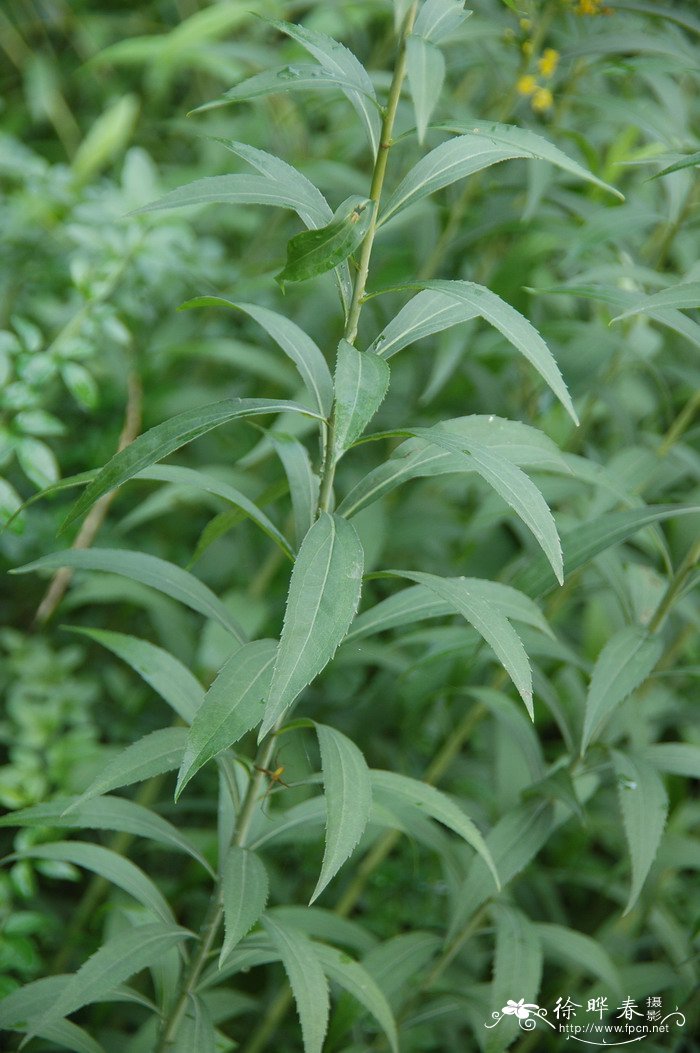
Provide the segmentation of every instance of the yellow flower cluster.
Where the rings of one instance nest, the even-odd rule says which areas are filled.
[[[577,0],[576,9],[576,13],[580,15],[595,15],[607,12],[603,5],[603,0]]]
[[[530,98],[533,110],[537,112],[543,112],[551,108],[553,101],[553,95],[549,88],[540,84],[533,74],[525,74],[517,80],[516,89],[518,94]],[[537,68],[541,77],[547,80],[551,79],[556,71],[560,57],[558,52],[552,48],[546,48],[537,61]]]

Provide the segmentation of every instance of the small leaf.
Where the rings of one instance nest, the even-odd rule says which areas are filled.
[[[96,382],[93,377],[84,366],[76,362],[68,362],[61,368],[61,375],[66,386],[75,399],[88,410],[94,410],[99,402],[99,394]]]
[[[341,517],[323,512],[302,542],[292,574],[282,632],[260,737],[266,735],[308,684],[318,675],[331,659],[348,630],[359,603],[363,565],[363,549],[354,527]]]
[[[0,827],[12,827],[16,826],[103,829],[132,834],[149,839],[186,853],[199,862],[211,873],[210,866],[194,846],[171,824],[149,809],[123,798],[104,796],[78,805],[76,797],[55,799],[49,803],[37,805],[0,817]]]
[[[361,964],[351,959],[337,948],[322,944],[314,944],[314,950],[326,975],[341,986],[372,1014],[384,1032],[393,1053],[398,1053],[398,1038],[395,1023],[391,1009],[381,989],[371,975]]]
[[[118,632],[71,626],[70,631],[89,637],[110,650],[134,669],[172,708],[187,724],[191,722],[204,697],[204,690],[185,665],[168,652],[144,640]]]
[[[224,864],[222,878],[225,935],[219,959],[220,967],[235,946],[249,931],[264,911],[269,892],[269,884],[266,870],[260,858],[252,851],[234,845],[229,848]]]
[[[301,1024],[305,1053],[321,1053],[328,1025],[329,1009],[329,999],[328,986],[323,969],[312,941],[291,926],[285,925],[267,914],[263,919],[263,924],[280,956],[291,987]]]
[[[443,793],[431,785],[398,773],[378,770],[372,770],[371,775],[374,789],[418,808],[421,812],[442,823],[459,835],[471,846],[484,861],[492,874],[496,887],[500,889],[499,877],[491,854],[481,834],[473,822],[458,805]]]
[[[370,815],[372,804],[372,793],[370,775],[364,756],[356,745],[343,734],[328,726],[316,723],[315,727],[320,747],[326,808],[326,839],[323,862],[320,875],[310,901],[314,902],[354,851],[364,831]]]
[[[289,485],[295,525],[295,534],[298,548],[313,524],[317,509],[320,483],[318,477],[313,471],[308,452],[304,446],[295,438],[276,432],[271,432],[269,437],[282,463]]]
[[[406,41],[407,67],[407,74],[412,96],[415,115],[418,141],[423,143],[430,118],[441,94],[445,75],[445,60],[440,49],[413,31]]]
[[[188,410],[142,434],[124,449],[115,455],[93,480],[70,512],[61,528],[63,530],[75,520],[83,516],[97,499],[189,442],[230,421],[257,415],[289,411],[312,417],[319,417],[316,413],[295,403],[276,400],[231,398],[206,406]]]
[[[174,769],[180,767],[187,737],[186,728],[172,727],[158,730],[150,733],[128,746],[109,762],[105,766],[86,791],[75,801],[70,810],[95,797],[108,793],[112,790],[133,784]]]
[[[335,417],[334,450],[336,460],[357,440],[377,411],[387,392],[390,378],[389,368],[379,356],[370,352],[360,352],[344,339],[339,342],[335,378]]]
[[[27,1032],[28,1038],[34,1037],[38,1031],[85,1006],[99,1000],[114,987],[136,973],[158,961],[167,950],[192,934],[182,928],[161,923],[152,923],[129,930],[111,939],[97,950],[70,979],[51,1007],[43,1013]]]
[[[17,444],[17,458],[25,474],[38,488],[43,489],[56,482],[59,478],[60,473],[55,456],[48,446],[41,440],[29,437],[23,437]]]
[[[268,693],[277,646],[274,640],[257,640],[243,646],[223,665],[196,714],[191,726],[175,792],[176,800],[186,785],[201,767],[223,750],[229,748],[261,720],[264,710],[264,700]]]
[[[592,675],[586,703],[584,722],[581,745],[581,756],[585,753],[588,746],[615,709],[646,680],[663,653],[663,641],[657,636],[649,637],[645,630],[636,624],[621,629],[608,641],[598,657]]]
[[[680,283],[668,288],[659,291],[647,297],[635,306],[630,308],[613,318],[611,324],[638,314],[666,308],[681,309],[700,308],[700,281],[690,282]]]
[[[314,230],[307,230],[295,236],[288,242],[286,265],[275,279],[283,289],[286,282],[302,282],[334,268],[348,258],[362,242],[371,224],[374,213],[374,204],[370,199],[351,194],[337,209],[332,220],[327,226]]]
[[[414,31],[425,39],[436,43],[455,31],[473,12],[464,10],[464,0],[425,0],[418,13],[414,26]]]
[[[308,215],[309,205],[314,212],[314,203],[307,190],[299,187],[289,180],[281,180],[247,173],[203,177],[169,192],[162,197],[133,211],[130,215],[138,215],[149,212],[215,204],[256,204],[289,209],[298,213],[303,220]]]
[[[154,883],[132,862],[118,853],[99,845],[73,841],[58,841],[33,845],[15,854],[12,858],[31,858],[56,861],[77,865],[103,877],[132,896],[145,907],[167,924],[174,924],[174,917],[168,904]]]
[[[668,799],[664,785],[657,771],[643,757],[614,751],[612,754],[618,781],[618,796],[625,834],[631,858],[632,880],[629,898],[623,914],[629,913],[639,896],[658,848],[664,830],[668,808]]]
[[[479,316],[479,310],[464,302],[458,301],[446,293],[430,289],[426,289],[413,296],[385,327],[375,339],[370,349],[384,358],[390,358],[405,347],[419,340]]]
[[[377,99],[362,88],[358,88],[355,82],[347,76],[339,72],[333,72],[319,65],[298,63],[263,71],[244,80],[227,91],[219,98],[198,107],[191,112],[196,114],[234,103],[267,96],[273,94],[299,90],[323,90],[335,87],[361,94],[377,107]]]
[[[94,570],[117,574],[130,578],[156,589],[218,623],[242,643],[245,638],[243,631],[223,604],[208,587],[192,575],[171,563],[148,554],[126,550],[89,548],[91,549],[70,549],[48,555],[11,572],[16,574],[29,573],[38,570],[57,570],[63,567],[69,567],[79,570]]]

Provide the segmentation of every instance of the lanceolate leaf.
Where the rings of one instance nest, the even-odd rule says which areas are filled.
[[[495,951],[491,992],[491,1010],[498,1013],[508,1000],[523,999],[527,1003],[536,1003],[541,981],[543,961],[541,940],[533,923],[520,911],[506,904],[501,903],[491,908],[495,915],[496,929]],[[485,1046],[487,1053],[500,1053],[510,1045],[518,1031],[518,1019],[504,1020],[489,1032]]]
[[[355,614],[359,602],[363,567],[363,549],[353,526],[341,517],[323,512],[309,532],[300,548],[292,574],[283,627],[260,737],[268,733],[302,691],[322,670],[330,660],[344,637]]]
[[[381,124],[373,84],[367,72],[354,54],[337,41],[322,33],[314,31],[302,26],[274,20],[270,20],[271,24],[294,39],[319,61],[325,70],[349,79],[354,86],[342,89],[360,117],[363,124],[374,155],[378,152]]]
[[[369,199],[353,194],[339,206],[328,226],[314,230],[307,230],[295,236],[288,242],[286,266],[275,278],[283,289],[286,282],[302,282],[334,268],[348,258],[361,244],[372,222],[374,203]]]
[[[103,877],[132,896],[145,907],[167,924],[174,924],[174,917],[168,904],[154,883],[134,864],[122,855],[99,845],[75,841],[57,841],[31,846],[16,854],[15,858],[30,858],[52,860],[77,865]]]
[[[78,799],[72,807],[76,807],[92,798],[180,767],[187,737],[187,729],[178,727],[171,727],[152,732],[128,746],[108,763],[85,792]]]
[[[389,367],[379,356],[370,352],[361,352],[345,340],[339,342],[335,379],[335,416],[334,449],[336,459],[358,439],[378,409],[387,392],[390,378]]]
[[[270,439],[282,463],[288,481],[294,518],[297,548],[313,524],[318,503],[319,489],[319,479],[313,470],[308,452],[304,446],[295,438],[275,432],[270,434]]]
[[[478,853],[489,869],[498,888],[500,888],[499,877],[491,854],[484,839],[473,822],[458,805],[443,793],[431,785],[398,773],[388,771],[372,770],[371,775],[374,789],[413,806],[434,819],[442,823],[459,835]]]
[[[257,204],[288,209],[297,212],[302,218],[315,213],[313,195],[309,194],[307,188],[299,185],[296,181],[249,174],[227,174],[215,176],[206,176],[169,192],[159,199],[135,211],[135,214],[193,206],[216,204]]]
[[[449,604],[469,622],[492,648],[513,681],[524,702],[530,716],[534,719],[532,704],[532,675],[529,661],[522,642],[506,617],[491,603],[483,598],[479,591],[471,588],[469,578],[445,578],[430,574],[400,570],[389,573],[423,584],[445,602]]]
[[[609,954],[600,942],[582,933],[557,924],[536,922],[535,927],[542,941],[545,953],[545,957],[577,972],[583,969],[592,976],[598,979],[614,994],[622,993],[622,983],[621,978]]]
[[[452,33],[470,16],[472,12],[464,10],[464,0],[425,0],[418,12],[414,25],[414,32],[435,43]]]
[[[154,588],[218,623],[242,643],[245,638],[243,631],[230,614],[228,610],[209,588],[191,574],[169,562],[147,554],[128,550],[91,548],[87,549],[70,549],[48,555],[17,569],[12,573],[28,573],[37,570],[56,570],[66,566],[79,570],[94,570],[122,575]]]
[[[231,746],[262,719],[265,699],[268,695],[277,645],[274,640],[257,640],[242,647],[225,663],[206,695],[192,722],[176,788],[176,799],[190,780],[201,767],[223,750]]]
[[[314,341],[294,322],[277,312],[252,304],[234,302],[219,296],[201,296],[185,302],[179,309],[186,309],[198,307],[225,307],[240,311],[250,316],[266,331],[296,366],[321,416],[329,416],[333,399],[333,381],[328,366],[322,353]]]
[[[165,952],[182,940],[193,935],[185,929],[161,923],[154,923],[137,927],[112,938],[94,953],[70,980],[51,1006],[32,1025],[28,1032],[28,1037],[35,1035],[38,1031],[85,1006],[99,1000],[114,987],[138,972],[159,960]]]
[[[695,308],[700,307],[700,281],[683,283],[661,290],[647,297],[635,306],[628,309],[611,320],[616,322],[634,315],[665,308],[681,309]]]
[[[484,122],[443,143],[420,160],[402,181],[389,200],[381,217],[380,223],[417,201],[469,175],[502,161],[517,158],[528,158],[548,161],[586,181],[590,182],[621,198],[620,193],[600,180],[535,133],[513,126]],[[443,130],[462,130],[456,128]]]
[[[291,926],[286,925],[268,915],[263,917],[263,924],[279,954],[291,987],[301,1024],[305,1053],[321,1053],[328,1024],[329,1010],[329,999],[328,986],[324,972],[312,941]]]
[[[367,970],[361,965],[336,948],[322,944],[314,944],[314,950],[326,975],[342,987],[362,1004],[374,1017],[382,1028],[392,1050],[397,1053],[398,1049],[398,1039],[396,1027],[391,1009],[381,989]]]
[[[293,402],[262,399],[246,399],[232,398],[186,411],[145,432],[124,449],[115,455],[99,473],[76,503],[63,524],[62,530],[84,514],[98,498],[188,443],[214,429],[230,421],[257,415],[291,411],[315,418],[320,415]]]
[[[266,870],[260,858],[252,851],[234,845],[230,847],[224,864],[222,877],[225,935],[219,960],[220,965],[239,941],[244,937],[263,913],[268,898],[269,886]]]
[[[271,94],[297,90],[322,90],[339,86],[344,92],[351,92],[364,96],[372,105],[377,106],[376,98],[357,86],[356,82],[339,72],[333,72],[319,65],[298,63],[264,71],[244,80],[227,91],[219,98],[196,108],[192,113],[199,113],[230,104],[266,96]]]
[[[19,810],[0,818],[0,827],[24,826],[39,827],[104,829],[132,834],[149,839],[186,853],[196,859],[211,873],[209,864],[188,839],[171,824],[149,809],[123,798],[105,796],[79,804],[76,798],[60,798],[50,802]]]
[[[393,318],[375,339],[370,349],[385,358],[390,358],[405,347],[423,338],[479,316],[478,309],[445,293],[427,288],[413,297]]]
[[[624,628],[615,634],[607,643],[600,654],[594,668],[587,697],[581,746],[581,756],[585,753],[590,743],[619,704],[646,680],[663,653],[663,641],[657,636],[650,637],[641,626],[633,625]]]
[[[409,36],[406,44],[407,62],[407,74],[413,100],[417,131],[418,141],[423,143],[429,120],[441,94],[445,73],[445,60],[441,51],[432,43],[414,32]]]
[[[324,857],[320,875],[310,901],[314,902],[355,849],[363,833],[370,816],[372,801],[370,773],[363,755],[357,746],[347,737],[333,728],[316,723],[316,730],[320,747],[327,817],[326,822],[326,839]]]
[[[613,758],[618,781],[618,795],[625,834],[631,858],[632,880],[629,898],[624,913],[628,913],[637,901],[658,848],[664,829],[668,807],[668,799],[664,785],[658,773],[648,761],[640,756],[613,751]]]

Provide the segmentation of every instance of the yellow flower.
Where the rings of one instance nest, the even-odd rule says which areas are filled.
[[[531,40],[525,40],[522,45],[522,52],[527,56],[531,56],[533,49],[533,44]]]
[[[529,96],[541,89],[539,89],[537,82],[534,76],[528,74],[520,77],[516,84],[516,89],[519,95]]]
[[[578,0],[577,13],[581,15],[595,15],[601,13],[601,8],[602,0]]]
[[[539,71],[544,77],[549,78],[553,76],[557,68],[560,56],[556,50],[552,48],[546,48],[537,63]]]
[[[519,21],[520,28],[524,31],[530,30],[532,26],[532,21],[528,18],[521,18]]]
[[[534,111],[541,112],[551,108],[553,101],[552,93],[548,88],[538,87],[532,97],[531,104]]]

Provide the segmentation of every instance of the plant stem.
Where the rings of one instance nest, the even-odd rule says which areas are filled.
[[[164,1021],[155,1053],[165,1053],[175,1042],[177,1033],[188,1004],[196,989],[197,984],[218,936],[223,919],[223,890],[221,877],[219,877],[206,916],[199,933],[199,945],[191,960],[181,983],[178,995],[170,1011]],[[232,844],[242,847],[245,843],[253,816],[260,794],[261,784],[265,777],[263,769],[268,768],[274,751],[275,734],[275,730],[262,742],[256,757],[254,772],[250,780],[236,824]]]
[[[696,541],[690,548],[669,583],[648,625],[648,633],[654,633],[659,630],[666,616],[685,584],[689,576],[700,559],[700,541]]]
[[[376,234],[378,214],[390,150],[396,114],[406,73],[406,43],[413,27],[417,10],[417,0],[414,0],[405,18],[401,34],[398,54],[391,82],[388,100],[382,123],[379,146],[372,174],[369,196],[374,205],[370,225],[362,244],[352,298],[344,331],[344,339],[353,344],[356,338],[365,292],[374,240]],[[319,501],[319,512],[327,512],[331,508],[335,471],[334,440],[335,424],[333,412],[328,423],[324,450]]]

